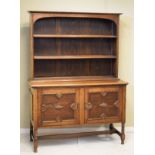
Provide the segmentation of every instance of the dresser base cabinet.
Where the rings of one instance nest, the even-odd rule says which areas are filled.
[[[104,134],[112,134],[114,133],[119,135],[121,139],[121,143],[124,144],[125,135],[124,131],[125,119],[125,102],[126,84],[122,83],[124,84],[118,85],[88,86],[57,87],[51,87],[53,86],[47,87],[40,86],[34,87],[32,85],[31,93],[32,91],[32,118],[30,122],[30,140],[34,142],[34,151],[37,152],[38,140],[44,139],[55,138],[76,137],[93,135]],[[103,131],[87,132],[66,134],[46,135],[38,135],[38,128],[67,127],[86,126],[91,125],[96,125],[109,124],[109,130]],[[119,131],[114,127],[113,123],[121,123],[121,131]]]

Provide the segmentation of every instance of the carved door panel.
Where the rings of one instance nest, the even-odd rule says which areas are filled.
[[[121,89],[117,87],[112,87],[110,88],[104,87],[102,88],[89,88],[85,90],[85,123],[104,123],[108,122],[107,123],[120,121],[121,117]]]
[[[40,119],[39,117],[40,122],[40,126],[56,126],[65,125],[78,124],[79,122],[79,90],[77,89],[65,89],[61,88],[63,89],[43,89],[40,93],[39,97],[40,103],[39,107],[40,115]]]

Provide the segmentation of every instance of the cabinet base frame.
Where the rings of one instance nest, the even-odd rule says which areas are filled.
[[[70,138],[79,137],[90,136],[103,134],[107,135],[108,134],[115,134],[119,135],[119,136],[121,140],[121,144],[124,144],[125,136],[124,130],[125,128],[125,123],[121,123],[121,132],[115,128],[113,124],[111,123],[109,126],[109,130],[99,131],[86,132],[72,133],[58,134],[44,135],[38,136],[37,131],[38,130],[34,130],[32,123],[30,123],[30,141],[33,141],[34,145],[34,152],[37,152],[38,144],[38,140],[54,139],[65,138]]]

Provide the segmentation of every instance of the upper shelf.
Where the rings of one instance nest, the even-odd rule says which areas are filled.
[[[34,56],[34,59],[116,59],[116,56],[112,55],[79,55],[75,56],[73,55],[69,55],[67,56]]]
[[[65,34],[61,35],[59,35],[55,34],[57,35],[53,34],[34,34],[33,37],[36,38],[117,38],[117,36],[113,35],[63,35]]]
[[[47,18],[43,18],[36,21],[33,26],[33,33],[36,35],[43,34],[43,35],[47,34],[51,34],[51,37],[59,37],[60,34],[63,37],[68,37],[66,36],[75,37],[78,35],[80,37],[91,37],[91,35],[95,37],[95,36],[98,37],[101,35],[103,35],[100,37],[104,37],[104,35],[109,37],[117,35],[117,26],[115,22],[109,19],[83,18],[78,18],[74,17],[70,18],[64,18],[56,17],[54,18],[51,17]]]

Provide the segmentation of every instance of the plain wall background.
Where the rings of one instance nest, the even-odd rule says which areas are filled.
[[[29,128],[30,110],[30,96],[28,84],[28,80],[30,76],[30,63],[29,40],[29,15],[28,11],[31,10],[55,11],[59,11],[92,12],[110,12],[114,13],[116,12],[123,13],[120,18],[120,34],[119,57],[119,78],[130,83],[127,87],[127,97],[126,102],[127,100],[126,113],[126,126],[133,126],[134,122],[133,123],[134,103],[133,94],[134,89],[133,82],[133,29],[133,0],[21,0],[21,5],[20,28],[21,32],[20,41],[20,48],[21,52],[20,57],[21,61],[20,68],[21,75],[20,82],[21,95],[20,93],[20,108],[21,128]]]

